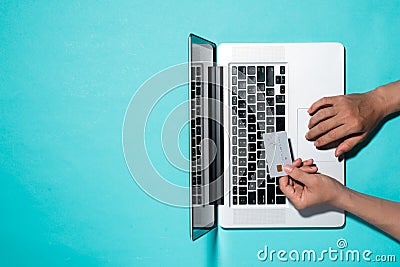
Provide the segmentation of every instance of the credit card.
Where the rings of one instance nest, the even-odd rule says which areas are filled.
[[[265,133],[263,136],[266,153],[266,159],[268,164],[270,175],[273,177],[278,177],[286,175],[283,169],[284,166],[288,164],[292,164],[291,154],[290,151],[289,142],[286,131],[281,131],[279,132]]]

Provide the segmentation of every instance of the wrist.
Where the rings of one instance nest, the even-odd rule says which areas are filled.
[[[370,95],[370,97],[372,106],[375,107],[374,109],[377,113],[379,120],[383,119],[385,117],[390,114],[389,107],[388,99],[386,94],[387,90],[386,91],[384,87],[381,86],[369,92],[366,93]]]
[[[384,117],[395,112],[400,111],[400,81],[396,81],[398,82],[394,82],[381,86],[380,86],[369,92],[376,98],[376,102],[381,106],[381,110]]]
[[[352,190],[341,184],[342,183],[337,182],[336,190],[334,190],[334,196],[332,200],[331,200],[329,204],[340,209],[346,209],[346,204],[348,204],[351,198]]]

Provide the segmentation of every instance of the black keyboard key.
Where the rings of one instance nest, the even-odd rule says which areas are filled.
[[[283,117],[277,117],[276,120],[276,131],[285,131],[285,118]]]
[[[239,119],[239,128],[245,128],[246,126],[246,119]]]
[[[240,205],[244,205],[247,204],[247,197],[245,196],[240,196],[239,199],[239,203]]]
[[[285,85],[281,85],[280,88],[280,92],[281,94],[285,94]]]
[[[264,111],[265,109],[265,103],[264,102],[260,102],[258,103],[257,104],[257,111]]]
[[[242,176],[247,176],[247,168],[239,168],[239,175]]]
[[[251,104],[256,103],[256,96],[254,95],[248,95],[248,103]]]
[[[257,203],[260,204],[265,204],[265,189],[258,189],[257,192]]]
[[[285,103],[285,96],[283,95],[276,95],[276,103]]]
[[[257,177],[260,178],[265,178],[265,170],[260,169],[260,170],[257,171]]]
[[[257,66],[257,81],[260,82],[264,82],[265,80],[265,68],[262,66]]]
[[[247,195],[247,187],[239,187],[239,195]]]
[[[256,180],[256,173],[254,172],[249,172],[248,175],[248,180]]]
[[[285,66],[280,66],[280,74],[285,74]]]
[[[246,166],[247,165],[247,161],[246,158],[241,157],[240,159],[239,157],[239,166]]]
[[[267,107],[266,110],[267,115],[270,116],[274,115],[274,107]]]
[[[232,153],[233,155],[237,155],[237,148],[238,147],[234,146],[232,148]]]
[[[237,85],[237,77],[236,76],[232,76],[232,85]]]
[[[237,86],[232,86],[232,94],[235,95],[237,94]]]
[[[276,114],[279,115],[285,115],[285,106],[283,105],[276,105]]]
[[[248,124],[248,132],[256,132],[256,124]]]
[[[241,108],[246,108],[246,101],[244,100],[239,100],[238,103],[238,107]]]
[[[274,96],[274,88],[267,88],[266,91],[266,95],[269,96]]]
[[[279,186],[276,186],[276,194],[279,195],[284,195]]]
[[[251,94],[255,94],[256,92],[256,86],[252,85],[249,85],[247,89],[248,93]]]
[[[270,97],[267,97],[266,100],[268,106],[274,106],[274,98]]]
[[[237,128],[238,127],[234,126],[232,128],[232,134],[235,135],[237,134]]]
[[[263,112],[257,112],[257,118],[260,122],[261,121],[265,120],[265,113]]]
[[[257,184],[258,188],[265,188],[265,179],[257,179]]]
[[[257,139],[263,139],[263,134],[266,132],[262,131],[258,131],[257,134]]]
[[[248,105],[248,110],[247,108],[248,112],[249,113],[255,113],[256,111],[256,106],[254,105]]]
[[[239,177],[239,185],[247,185],[247,177]]]
[[[284,196],[277,196],[276,199],[276,204],[286,204],[286,197]]]
[[[255,152],[256,150],[256,144],[254,143],[249,143],[248,146],[249,152]]]
[[[267,204],[275,204],[275,185],[273,184],[267,184]]]
[[[281,76],[276,76],[276,84],[281,84],[282,83],[281,80]]]
[[[258,141],[257,144],[257,148],[260,149],[264,149],[264,141]]]
[[[239,79],[245,79],[246,77],[246,67],[244,66],[239,66],[238,69],[238,75]]]
[[[265,168],[265,160],[258,160],[257,163],[258,168]]]
[[[265,159],[265,151],[257,151],[257,158],[260,159]]]
[[[237,175],[237,166],[233,166],[232,171],[233,175]]]
[[[246,81],[239,81],[238,84],[238,88],[241,89],[246,89]]]
[[[256,84],[256,77],[254,76],[248,76],[248,84]]]
[[[267,79],[266,80],[266,85],[269,86],[274,86],[274,67],[272,66],[267,66],[266,75]]]
[[[247,71],[248,71],[248,75],[255,75],[256,74],[256,70],[255,66],[248,66]]]
[[[255,171],[256,169],[256,163],[254,162],[250,163],[248,163],[248,171]]]
[[[247,140],[245,139],[240,138],[239,141],[239,147],[246,147],[247,143]]]
[[[245,100],[246,98],[246,91],[244,90],[239,90],[238,92],[238,96],[239,100]]]
[[[238,114],[239,118],[246,118],[246,110],[239,110]]]
[[[233,186],[233,194],[236,195],[237,195],[237,186]]]
[[[237,196],[233,196],[233,205],[237,205]]]
[[[256,159],[256,153],[249,153],[248,156],[248,160],[251,161],[255,161]]]
[[[267,133],[271,133],[274,132],[274,127],[272,126],[268,126],[266,130]]]
[[[267,121],[266,119],[267,125],[274,125],[274,118],[272,117],[267,117]]]
[[[248,188],[249,192],[251,190],[256,190],[256,182],[248,182]]]
[[[249,116],[248,114],[248,123],[255,123],[256,121],[256,116],[254,114],[250,114]]]
[[[267,183],[275,183],[275,177],[271,177],[268,173],[267,178]]]
[[[252,204],[252,205],[256,204],[256,193],[254,190],[253,192],[249,192],[248,195],[248,204]]]
[[[232,68],[232,75],[237,75],[237,68],[238,67],[234,66]]]
[[[232,98],[232,105],[237,105],[237,98],[238,97],[234,96]]]
[[[257,101],[264,101],[265,99],[265,94],[261,93],[257,93]]]
[[[234,106],[232,108],[232,115],[237,115],[237,108],[238,107]]]
[[[285,84],[285,76],[282,76],[281,79],[281,83],[284,84]]]
[[[232,159],[232,163],[233,165],[237,165],[237,156],[233,156]]]
[[[201,127],[196,127],[196,133],[197,135],[201,135]]]
[[[197,185],[202,185],[202,177],[201,176],[197,176]]]
[[[257,125],[257,130],[265,130],[265,122],[258,122]]]
[[[239,129],[239,137],[246,137],[246,130],[244,129]]]
[[[257,91],[262,92],[264,92],[265,91],[265,87],[264,83],[258,83],[257,86]]]
[[[251,142],[255,142],[256,140],[256,134],[249,134],[248,137],[248,141]]]

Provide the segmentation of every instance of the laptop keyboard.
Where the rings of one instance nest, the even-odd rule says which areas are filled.
[[[203,124],[202,113],[203,115],[202,106],[203,108],[202,99],[202,79],[203,81],[202,72],[202,67],[200,64],[197,66],[191,67],[191,91],[190,93],[191,103],[191,163],[192,191],[192,204],[198,205],[203,203],[203,199],[202,184],[203,186],[201,156],[202,150],[200,144],[203,134]]]
[[[270,176],[265,156],[263,133],[269,132],[285,131],[286,126],[287,94],[287,64],[230,64],[231,105],[232,109],[231,118],[231,161],[231,205],[279,205],[286,204],[286,198],[279,188],[279,179]]]

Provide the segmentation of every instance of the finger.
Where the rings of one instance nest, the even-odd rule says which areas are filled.
[[[302,162],[303,164],[303,166],[309,166],[313,164],[314,162],[315,161],[311,158],[312,159],[308,159]]]
[[[316,173],[318,170],[317,166],[302,166],[300,169],[305,172],[310,173]]]
[[[320,147],[331,143],[335,141],[339,140],[349,135],[349,128],[344,125],[342,125],[338,127],[330,130],[330,131],[323,135],[319,137],[315,140],[314,144],[316,147]]]
[[[294,166],[298,167],[302,165],[302,159],[301,158],[297,158],[297,159],[293,161],[292,165],[294,165]]]
[[[292,185],[289,184],[289,180],[290,180],[288,176],[282,176],[279,180],[279,186],[281,190],[286,196],[290,198],[294,196],[295,191]]]
[[[342,125],[344,123],[336,118],[331,118],[321,122],[312,128],[307,132],[305,137],[309,140],[313,140],[318,137],[322,136],[326,134],[333,129],[334,129]]]
[[[332,105],[336,102],[334,100],[337,98],[335,97],[323,97],[311,105],[312,106],[308,109],[308,113],[311,114],[313,114],[319,109],[325,106]]]
[[[308,181],[307,176],[310,175],[300,169],[295,167],[291,165],[285,165],[284,167],[284,171],[290,176],[296,180],[304,184]]]
[[[311,118],[310,118],[308,126],[309,129],[313,128],[314,126],[323,121],[329,118],[334,116],[338,113],[336,109],[332,107],[329,107],[318,110]]]
[[[362,141],[366,136],[367,135],[363,134],[362,135],[351,137],[345,140],[341,143],[338,146],[335,151],[335,156],[338,157],[349,151],[356,145]]]

